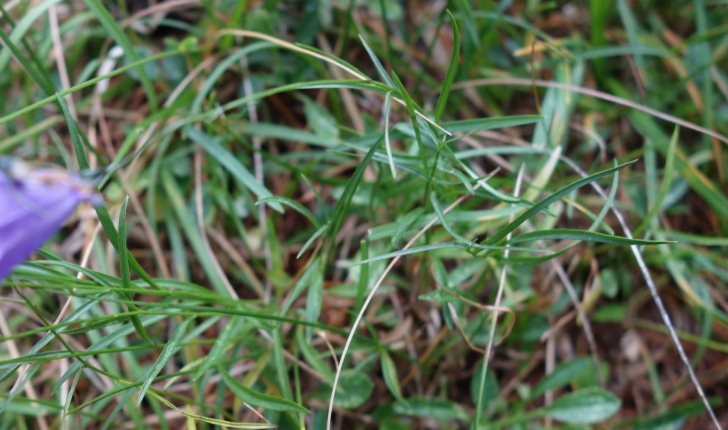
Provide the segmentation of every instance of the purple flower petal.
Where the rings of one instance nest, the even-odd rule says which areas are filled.
[[[79,203],[93,200],[95,196],[91,189],[67,173],[40,169],[29,173],[28,178],[17,180],[0,171],[0,281],[6,277],[16,265],[22,262],[61,228],[66,219],[74,212]]]

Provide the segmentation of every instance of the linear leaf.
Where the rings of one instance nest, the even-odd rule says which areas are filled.
[[[172,356],[177,350],[177,346],[182,339],[188,326],[192,319],[188,319],[180,323],[173,334],[165,346],[157,359],[149,371],[141,387],[136,403],[137,407],[141,404],[146,393],[153,381]]]
[[[218,367],[221,377],[230,390],[241,400],[255,407],[261,407],[267,409],[281,411],[290,411],[304,413],[309,413],[308,409],[292,401],[281,398],[263,394],[249,388],[239,382],[225,371],[222,367]]]
[[[443,128],[452,133],[477,131],[519,126],[532,124],[546,119],[540,115],[521,115],[517,116],[495,117],[453,121],[443,123]]]
[[[216,364],[220,357],[225,351],[234,329],[236,328],[239,317],[232,316],[228,322],[224,324],[222,330],[215,341],[211,350],[207,355],[193,378],[193,382],[197,380],[208,370],[214,365]]]
[[[677,243],[673,241],[631,239],[624,237],[609,235],[608,234],[572,229],[550,229],[552,230],[537,231],[521,234],[506,242],[506,245],[537,240],[575,240],[614,244],[625,245],[651,245]]]
[[[126,212],[129,199],[127,194],[122,204],[119,216],[118,252],[120,265],[120,271],[122,286],[125,290],[130,290],[132,286],[131,282],[129,264],[129,254],[126,242],[127,236]],[[142,324],[139,315],[133,314],[130,318],[132,323],[140,337],[149,343],[153,344]],[[136,305],[130,304],[129,311],[139,311]],[[133,294],[129,291],[125,297],[132,301]]]
[[[399,380],[395,364],[391,356],[386,351],[382,351],[380,355],[383,378],[387,387],[396,399],[402,402],[406,402],[402,396]]]
[[[292,199],[286,197],[280,196],[270,196],[258,200],[255,204],[257,205],[265,203],[279,203],[283,205],[288,206],[294,209],[304,216],[312,222],[316,228],[320,228],[320,224],[316,218],[306,207]]]
[[[274,195],[263,185],[259,183],[250,171],[228,151],[220,144],[218,139],[214,139],[205,133],[193,127],[188,127],[184,130],[188,136],[214,158],[248,189],[260,198],[271,197]],[[273,202],[270,206],[278,212],[283,213],[283,207],[278,203]]]
[[[581,187],[597,180],[602,177],[628,166],[634,164],[636,160],[631,161],[597,173],[576,181],[569,185],[559,190],[555,193],[530,208],[520,216],[500,230],[494,235],[484,241],[487,244],[493,244],[498,242],[507,236],[511,232],[527,220],[548,206],[573,190]]]
[[[439,123],[446,106],[447,101],[451,88],[453,82],[457,73],[458,63],[460,52],[460,35],[457,23],[452,13],[448,10],[447,10],[453,29],[453,49],[451,58],[436,106],[435,113],[435,122]]]

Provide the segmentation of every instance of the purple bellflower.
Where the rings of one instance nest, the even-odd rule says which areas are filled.
[[[60,169],[46,168],[33,168],[16,159],[9,158],[1,160],[0,173],[0,282],[10,274],[14,267],[27,259],[36,249],[40,247],[61,228],[63,224],[73,213],[79,204],[83,202],[100,203],[100,199],[93,184],[77,175]]]

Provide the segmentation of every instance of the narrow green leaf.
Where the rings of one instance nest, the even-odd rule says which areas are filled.
[[[391,242],[392,246],[396,248],[400,238],[405,232],[409,230],[412,226],[418,219],[424,211],[424,207],[420,207],[408,212],[397,224],[397,226],[393,236],[392,235]],[[371,235],[371,229],[370,232]]]
[[[323,303],[323,278],[322,271],[320,270],[314,272],[308,289],[307,301],[305,313],[305,320],[309,322],[317,322],[320,316]],[[312,327],[307,327],[306,332],[306,340],[310,342],[312,337],[313,329]]]
[[[17,58],[34,78],[44,90],[51,98],[54,91],[52,84],[41,70],[31,66],[30,61],[25,58],[17,46],[18,43],[24,43],[26,39],[26,34],[33,26],[36,21],[45,14],[50,9],[63,0],[46,0],[25,10],[22,16],[14,26],[10,35],[6,35],[4,31],[0,30],[4,36],[3,38],[4,45],[0,51],[0,70],[5,71],[9,70],[9,64],[13,53]],[[10,18],[3,7],[3,16],[6,20]]]
[[[340,199],[335,206],[330,225],[332,227],[327,231],[327,235],[330,239],[328,253],[324,267],[328,267],[332,257],[335,246],[335,240],[345,217],[355,191],[359,184],[366,168],[376,151],[382,138],[379,139],[369,150],[366,155],[359,164],[349,180]]]
[[[139,61],[139,57],[133,45],[100,0],[85,0],[85,2],[114,40],[118,44],[122,47],[126,56],[133,62]],[[152,113],[156,112],[158,107],[157,97],[152,83],[147,74],[146,69],[142,66],[138,66],[136,69],[147,97]]]
[[[460,36],[457,22],[451,12],[447,10],[453,29],[453,50],[451,58],[436,106],[435,113],[435,122],[439,123],[446,106],[451,87],[457,73],[458,64],[460,52]]]
[[[493,244],[498,242],[507,236],[511,232],[527,220],[559,199],[572,191],[597,180],[602,177],[633,164],[637,161],[634,160],[597,173],[576,181],[569,185],[559,190],[555,193],[530,208],[512,222],[505,226],[494,235],[484,241],[485,244]]]
[[[119,412],[126,407],[134,405],[127,405],[134,393],[134,390],[128,388],[121,397],[116,403],[112,411],[106,416],[105,415],[106,420],[101,430],[106,430],[110,429],[112,425],[116,422],[115,419]]]
[[[299,326],[296,330],[296,343],[307,364],[309,365],[325,379],[329,385],[333,385],[334,378],[334,374],[310,343],[305,340],[303,327]]]
[[[76,154],[77,159],[81,170],[88,170],[90,167],[77,127],[71,116],[66,104],[58,92],[55,97],[62,109],[69,131]],[[118,248],[118,234],[110,215],[105,206],[101,205],[95,207],[96,212],[103,229],[114,248]],[[154,281],[146,272],[131,254],[127,252],[130,266],[134,272],[149,284],[152,288],[159,289],[158,285]]]
[[[33,380],[37,372],[41,369],[41,365],[31,365],[26,371],[21,373],[17,381],[18,382],[15,386],[4,392],[4,397],[0,403],[0,415],[3,415],[7,408],[13,404],[16,396],[22,392],[25,385]],[[20,365],[16,366],[20,368]]]
[[[288,206],[294,209],[311,221],[316,228],[320,228],[320,224],[316,218],[306,207],[292,199],[286,197],[280,196],[270,196],[258,200],[255,204],[257,205],[265,203],[279,203],[283,205]]]
[[[136,404],[139,407],[144,398],[145,394],[156,377],[172,356],[177,350],[177,345],[182,339],[188,326],[192,319],[188,319],[179,324],[179,325],[161,352],[159,356],[149,371],[140,389]]]
[[[369,285],[369,264],[364,264],[361,268],[359,275],[359,280],[357,286],[356,296],[354,308],[351,310],[355,313],[358,314],[361,310]],[[360,258],[364,260],[369,259],[369,239],[360,240]]]
[[[633,233],[635,236],[641,234],[650,224],[657,214],[662,208],[663,203],[670,190],[672,184],[672,180],[677,143],[679,135],[679,128],[676,126],[666,152],[666,159],[663,179],[654,201],[647,214]]]
[[[193,378],[193,382],[197,380],[214,365],[217,363],[220,357],[225,351],[231,336],[236,328],[239,317],[235,316],[231,316],[229,321],[225,324],[223,326],[222,330],[215,341],[211,350],[207,355]]]
[[[303,174],[301,174],[301,178],[307,185],[309,189],[313,192],[316,199],[320,207],[324,214],[327,223],[329,220],[330,214],[327,206],[323,198],[316,188],[307,177]]]
[[[617,0],[617,9],[627,34],[628,43],[630,48],[635,48],[640,46],[641,42],[638,37],[638,28],[637,21],[626,0]],[[635,64],[641,76],[643,76],[646,71],[644,57],[638,53],[633,54]],[[649,86],[650,85],[649,81],[644,81],[645,85]]]
[[[575,240],[624,245],[651,245],[677,243],[673,241],[631,239],[624,237],[609,235],[608,234],[572,229],[554,229],[550,230],[529,232],[519,235],[506,242],[506,245],[537,240]]]
[[[62,110],[75,151],[76,156],[79,166],[82,171],[90,168],[78,129],[75,122],[72,117],[65,102],[57,92],[55,96]]]
[[[442,226],[458,241],[466,245],[467,249],[474,248],[486,250],[506,250],[505,246],[482,245],[468,239],[456,232],[454,230],[449,224],[445,218],[445,216],[438,204],[435,192],[433,191],[430,195],[430,199],[436,214]],[[510,250],[540,253],[546,253],[551,252],[538,249],[526,248],[510,247]]]
[[[538,154],[550,152],[544,149],[528,146],[487,146],[487,147],[471,149],[454,152],[456,159],[467,159],[482,156],[495,154],[498,155],[521,154]]]
[[[192,217],[177,182],[171,173],[167,168],[163,168],[160,172],[161,181],[163,185],[169,202],[186,236],[190,246],[199,260],[200,263],[211,284],[216,292],[223,297],[229,297],[229,293],[206,248],[203,242],[200,234],[199,227]]]
[[[1,27],[0,30],[0,38],[5,46],[7,46],[15,57],[16,57],[23,67],[31,77],[43,90],[47,94],[53,94],[55,90],[53,84],[47,80],[46,74],[42,73],[42,69],[39,70],[20,50]],[[7,17],[3,8],[0,5],[0,8],[3,12],[3,16]]]
[[[385,146],[392,177],[396,179],[396,171],[394,162],[392,157],[392,153],[390,141],[389,124],[390,113],[391,107],[391,101],[392,93],[391,91],[386,94],[383,107],[384,123],[384,132]]]
[[[328,230],[330,224],[325,224],[318,229],[306,242],[301,249],[297,255],[297,259],[301,257],[314,241]]]
[[[129,254],[126,242],[127,236],[126,213],[129,197],[127,194],[122,204],[119,216],[119,227],[118,244],[117,248],[120,262],[120,271],[122,287],[127,290],[131,290],[132,287],[131,282],[129,264]],[[153,344],[141,322],[139,315],[133,314],[130,318],[132,323],[140,337],[149,343]],[[132,303],[128,305],[130,311],[139,311],[138,307]],[[125,296],[129,300],[133,300],[133,294],[129,291]]]
[[[399,380],[395,364],[391,356],[385,351],[381,351],[380,355],[383,378],[387,387],[396,399],[401,402],[406,402],[402,396]]]
[[[474,12],[468,0],[455,0],[454,3],[464,20],[464,29],[469,38],[472,45],[476,52],[480,51],[480,46],[481,44],[478,36],[479,32],[474,19]]]
[[[444,243],[434,244],[410,248],[389,253],[379,255],[368,259],[353,263],[350,265],[351,267],[386,259],[429,251],[432,251],[446,249],[455,249],[468,250],[468,246],[462,243],[456,242],[448,242]]]
[[[536,123],[545,119],[542,115],[521,115],[519,116],[511,116],[483,118],[453,121],[443,123],[443,127],[451,133],[479,131],[486,130],[510,127],[514,127]]]
[[[315,274],[320,272],[320,265],[321,261],[320,258],[316,258],[303,273],[294,287],[279,313],[280,316],[285,316],[292,304],[309,284],[310,284],[311,280]]]
[[[358,36],[368,54],[375,66],[380,76],[388,86],[395,90],[397,89],[397,87],[392,80],[389,75],[386,71],[383,66],[369,46],[361,35]]]
[[[284,355],[285,347],[283,341],[282,331],[280,328],[272,331],[273,333],[273,361],[279,386],[283,395],[283,399],[292,400],[293,398],[293,394],[290,385],[290,378],[288,374],[288,369]],[[300,403],[300,390],[297,394],[299,394],[298,398]],[[296,368],[294,368],[294,373],[296,372]],[[298,366],[297,362],[294,366]],[[297,380],[295,384],[299,384]]]
[[[131,283],[128,259],[126,238],[127,240],[126,213],[129,200],[128,194],[123,201],[120,211],[118,223],[119,227],[119,235],[117,248],[119,256],[121,281],[122,285],[125,289],[131,289]],[[127,294],[127,298],[131,299],[131,294]]]
[[[273,197],[273,194],[262,184],[258,183],[253,174],[228,151],[219,143],[219,139],[216,139],[197,129],[192,127],[186,127],[185,132],[190,138],[207,152],[214,158],[248,189],[260,198]],[[283,208],[280,203],[273,202],[269,205],[278,212],[283,213]]]
[[[217,367],[222,379],[228,387],[238,398],[254,407],[260,407],[271,410],[282,411],[289,411],[307,414],[309,410],[302,406],[292,401],[277,397],[271,396],[257,392],[239,382],[225,371],[222,367]]]
[[[396,73],[392,72],[392,77],[399,90],[400,95],[404,102],[410,117],[411,124],[414,130],[415,138],[418,145],[421,164],[420,168],[427,173],[429,170],[427,161],[426,146],[422,136],[418,120],[417,122],[415,103],[407,91],[404,85],[399,78]]]
[[[392,90],[385,84],[372,81],[364,81],[353,79],[351,80],[324,80],[307,82],[300,86],[300,89],[348,89],[364,91],[369,91],[384,94]]]

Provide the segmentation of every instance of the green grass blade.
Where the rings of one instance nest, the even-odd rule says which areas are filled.
[[[306,287],[309,286],[314,275],[320,271],[320,265],[321,261],[320,258],[316,258],[304,272],[294,286],[286,301],[281,308],[279,315],[281,316],[285,316],[293,302],[297,299]]]
[[[492,236],[484,241],[485,244],[494,244],[500,241],[531,217],[547,207],[552,203],[558,200],[572,191],[628,166],[633,164],[637,161],[634,160],[597,173],[576,181],[569,185],[559,190],[550,196],[536,204]]]
[[[311,245],[313,242],[327,231],[330,225],[331,224],[327,224],[322,226],[306,241],[301,249],[298,253],[296,257],[297,259],[301,257]]]
[[[192,319],[187,319],[178,325],[173,334],[150,369],[141,386],[135,406],[139,407],[145,396],[147,391],[156,377],[167,363],[173,354],[177,352],[177,347],[184,335],[188,326]]]
[[[306,207],[292,199],[286,197],[278,196],[272,196],[259,199],[255,204],[258,205],[266,203],[278,203],[282,205],[288,206],[294,209],[302,215],[309,219],[316,228],[320,228],[320,224],[316,218]]]
[[[62,98],[60,93],[56,93],[55,97],[62,109],[68,128],[76,154],[79,165],[82,170],[88,170],[90,166],[76,125],[72,118],[65,102]],[[118,245],[119,239],[118,233],[109,213],[105,206],[95,206],[96,212],[103,229],[115,249]],[[130,266],[134,272],[147,282],[154,288],[158,289],[157,285],[131,254],[127,251]]]
[[[125,54],[130,59],[130,63],[139,61],[139,57],[133,45],[100,0],[83,0],[99,20],[104,27],[118,44],[123,48]],[[135,69],[139,75],[141,82],[146,94],[152,113],[156,112],[158,108],[158,104],[156,94],[152,83],[148,76],[145,67],[139,66]]]
[[[507,245],[537,240],[574,240],[623,245],[652,245],[673,243],[677,243],[673,241],[632,239],[600,233],[571,229],[553,229],[551,230],[530,232],[519,235],[506,242]]]
[[[396,90],[398,86],[396,86],[383,66],[369,46],[364,38],[359,34],[359,38],[378,72],[380,76],[383,80],[391,89]]]
[[[308,409],[294,402],[285,399],[267,395],[255,391],[239,382],[225,371],[222,367],[217,367],[225,384],[239,399],[255,407],[260,407],[271,410],[282,411],[289,411],[303,413],[309,413]]]
[[[350,267],[356,266],[382,260],[393,258],[399,256],[405,256],[424,252],[448,249],[460,249],[466,251],[470,248],[466,245],[459,242],[447,242],[445,243],[433,244],[416,247],[412,247],[407,249],[383,254],[360,261],[351,264]]]
[[[387,154],[388,161],[392,176],[395,180],[397,176],[394,161],[392,156],[392,152],[390,140],[389,124],[391,107],[391,103],[392,91],[386,93],[383,107],[384,123],[384,132],[385,146]]]
[[[227,349],[231,338],[234,333],[234,331],[238,326],[239,317],[232,316],[228,322],[224,325],[212,348],[203,361],[192,380],[197,381],[202,376],[211,368],[218,363],[222,355]]]
[[[660,186],[654,201],[648,212],[633,233],[635,235],[640,235],[651,223],[661,209],[664,201],[670,190],[672,182],[673,173],[677,143],[679,135],[679,130],[677,126],[674,131],[668,147],[666,151],[666,159],[664,171],[664,178]]]
[[[336,237],[340,229],[355,191],[359,184],[367,166],[374,155],[381,140],[381,139],[371,147],[366,155],[359,164],[349,180],[343,193],[336,205],[333,213],[327,235],[330,239],[329,244],[328,254],[324,265],[324,269],[329,266],[335,246]]]
[[[214,158],[248,189],[260,198],[273,197],[273,195],[264,185],[259,183],[253,174],[228,151],[223,147],[218,140],[195,128],[189,127],[184,130],[190,138]],[[273,202],[269,205],[276,211],[282,213],[284,207],[279,203]]]
[[[323,305],[323,298],[324,292],[322,271],[318,271],[314,272],[309,285],[305,313],[305,320],[309,322],[317,322],[320,316]],[[309,326],[306,330],[306,340],[310,342],[313,334],[313,328]]]
[[[127,236],[126,212],[129,199],[129,196],[126,196],[122,204],[119,216],[119,224],[118,244],[117,248],[119,257],[121,281],[124,289],[131,289],[131,283],[129,263],[129,254],[126,242]],[[131,321],[140,337],[150,344],[154,343],[149,337],[138,315],[131,315]],[[138,311],[139,309],[134,305],[129,305],[129,311]],[[127,299],[131,300],[134,295],[130,292],[126,294]]]
[[[436,106],[435,111],[435,122],[439,124],[446,106],[451,87],[457,73],[459,57],[460,55],[460,36],[457,22],[452,14],[448,9],[447,13],[450,18],[451,23],[453,27],[453,50],[451,58]]]

